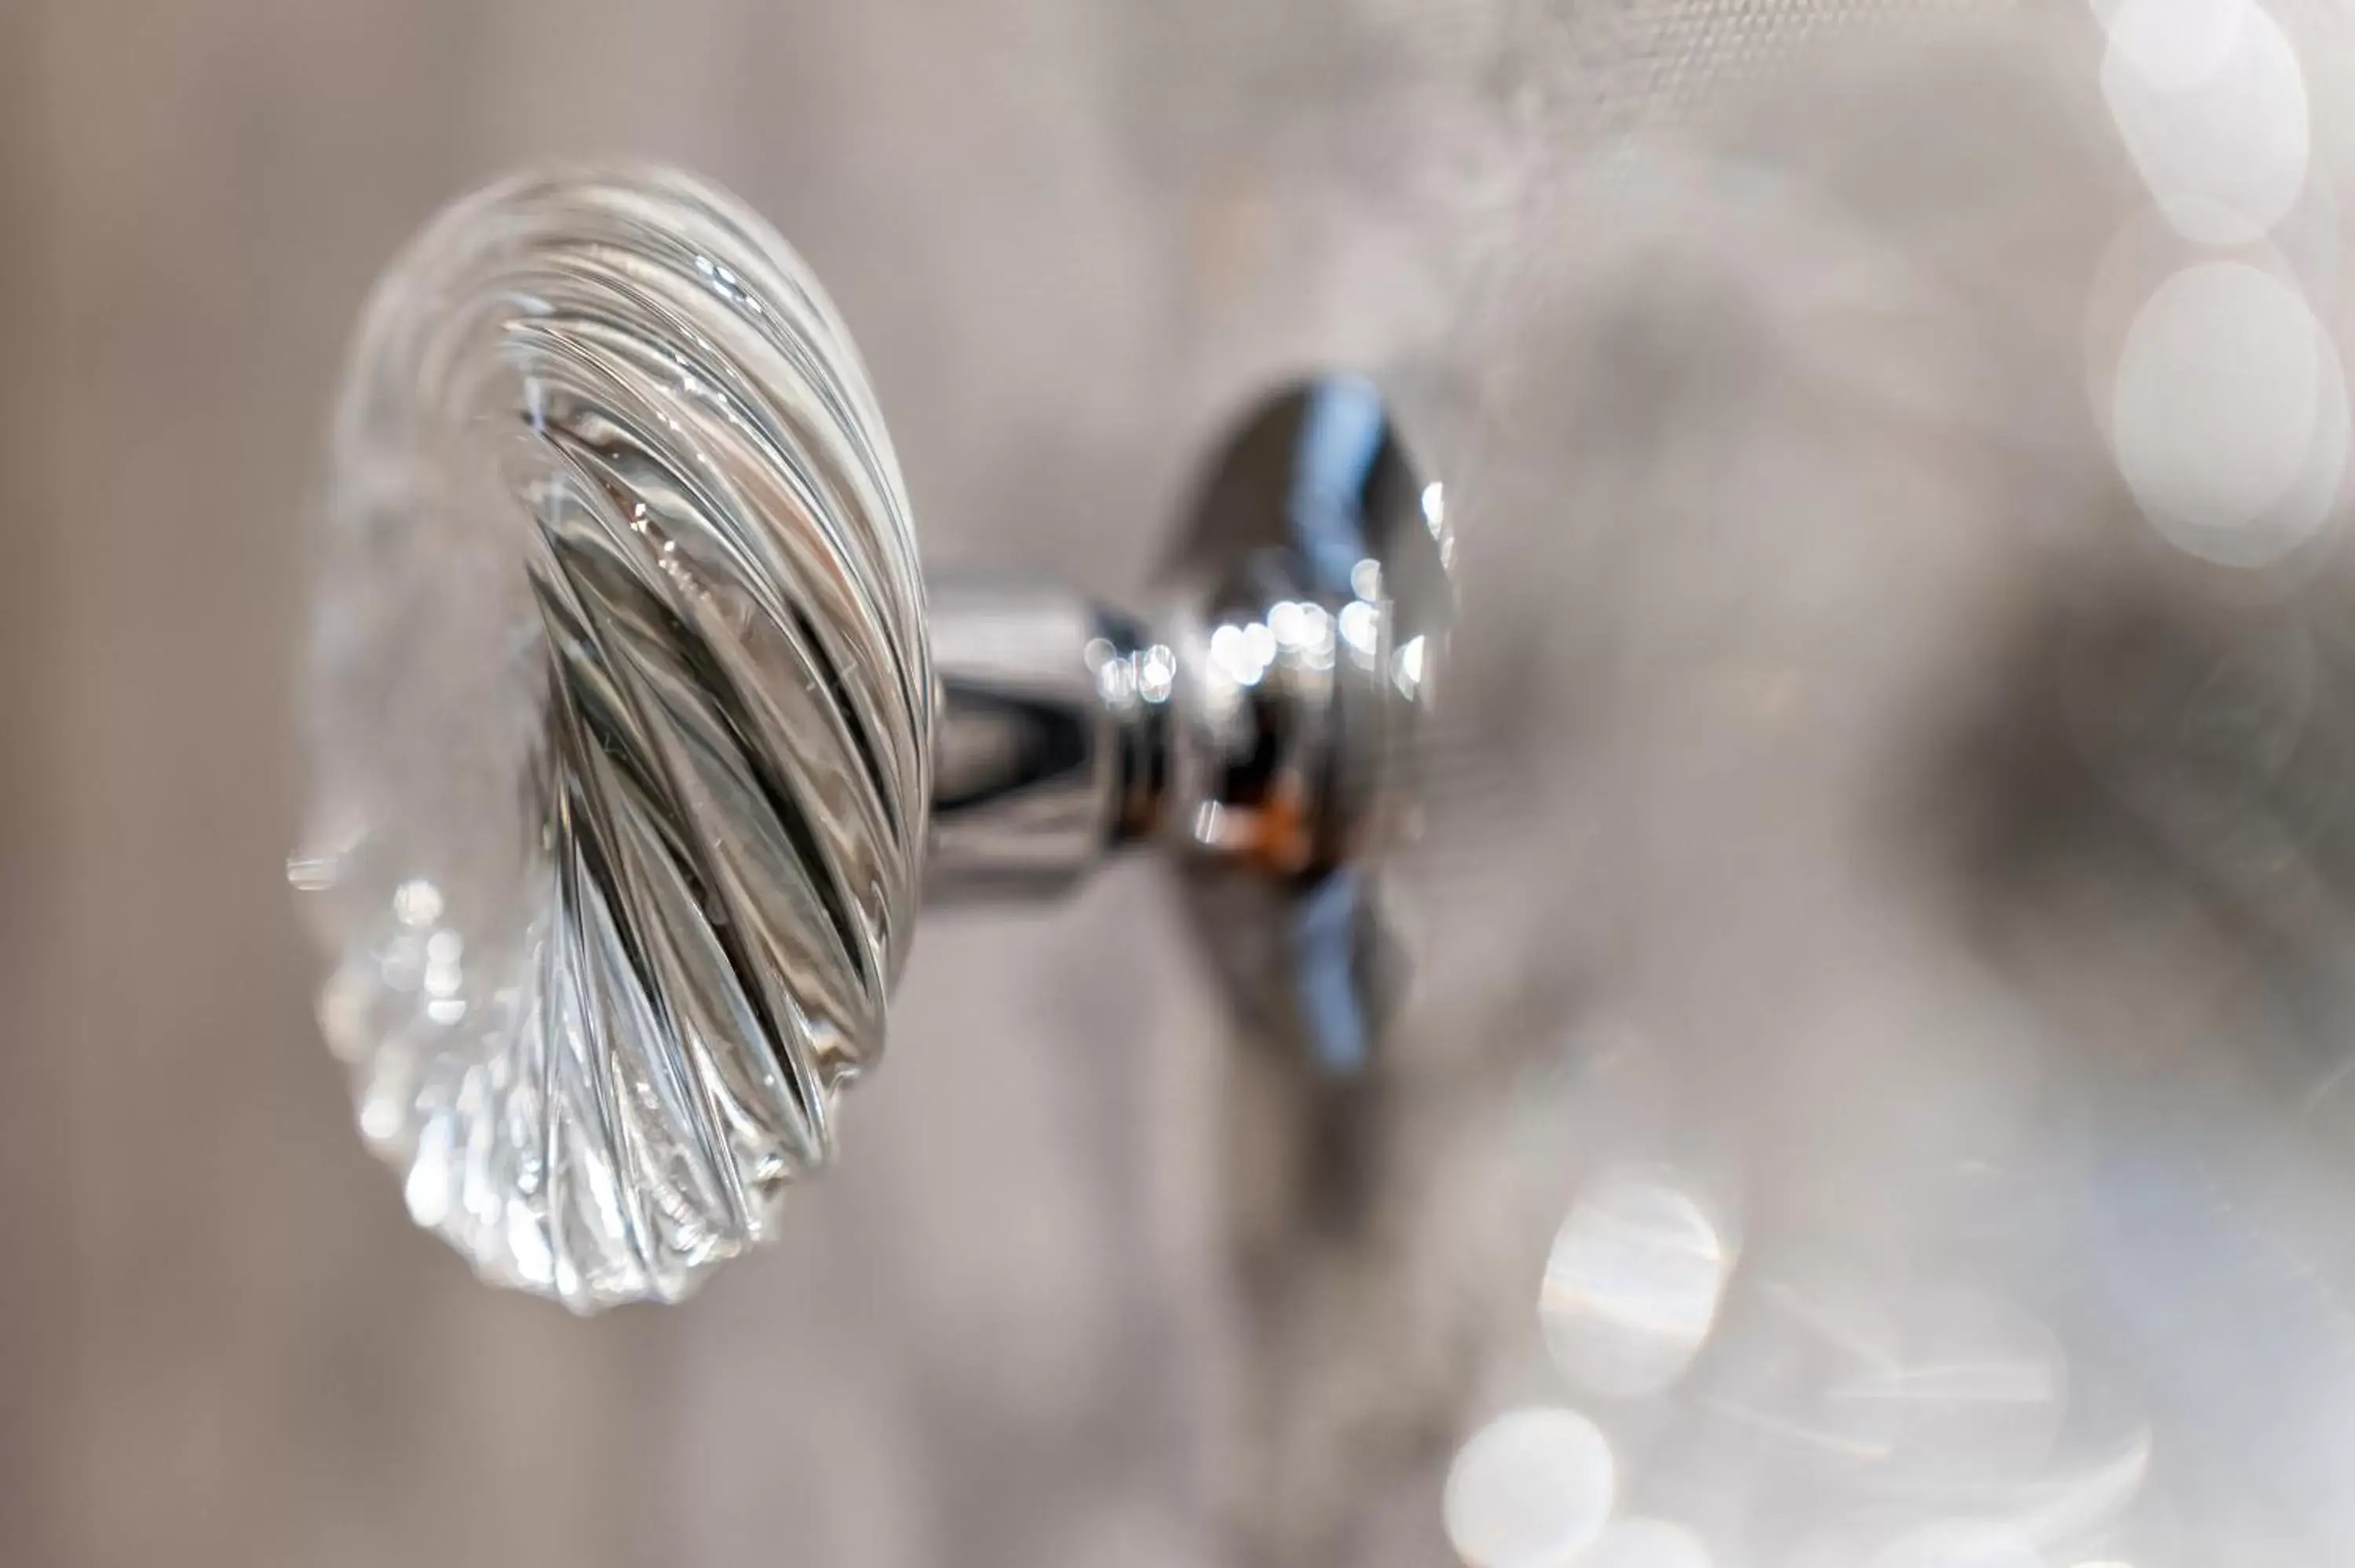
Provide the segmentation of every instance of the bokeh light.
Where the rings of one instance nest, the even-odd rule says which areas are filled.
[[[1458,1451],[1446,1481],[1443,1519],[1450,1543],[1471,1568],[1562,1568],[1597,1539],[1611,1511],[1615,1490],[1615,1461],[1608,1441],[1593,1423],[1572,1410],[1541,1407],[1508,1412],[1479,1430]]]
[[[2136,316],[2118,358],[2113,395],[2113,440],[2119,470],[2151,523],[2179,548],[2217,564],[2247,567],[2269,565],[2313,537],[2332,513],[2345,469],[2349,434],[2347,391],[2337,350],[2298,291],[2264,270],[2239,260],[2218,260],[2188,266],[2162,283]]]
[[[2171,225],[2186,238],[2204,245],[2236,246],[2262,238],[2293,208],[2307,183],[2310,153],[2309,109],[2305,79],[2295,50],[2272,16],[2252,0],[2123,0],[2108,17],[2109,41],[2101,76],[2103,91],[2131,158]]]
[[[1548,1260],[1540,1298],[1540,1316],[1549,1351],[1563,1374],[1588,1393],[1622,1399],[1661,1393],[1680,1377],[1710,1333],[1733,1261],[1732,1250],[1702,1205],[1671,1171],[1639,1168],[1606,1171],[1583,1190],[1557,1234]]]

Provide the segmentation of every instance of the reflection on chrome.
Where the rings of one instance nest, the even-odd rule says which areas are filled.
[[[444,907],[441,892],[432,882],[421,878],[413,878],[402,883],[394,893],[393,908],[396,918],[401,925],[412,927],[431,926],[441,918]]]
[[[1499,1416],[1476,1433],[1456,1454],[1444,1488],[1444,1521],[1448,1539],[1469,1568],[1547,1568],[1568,1563],[1595,1541],[1613,1508],[1616,1467],[1610,1445],[1593,1423],[1572,1410],[1547,1407],[1519,1410]]]
[[[1418,694],[1423,679],[1425,651],[1424,638],[1418,636],[1408,640],[1398,647],[1393,656],[1392,682],[1401,694],[1411,699]]]
[[[1662,1393],[1680,1377],[1710,1333],[1732,1265],[1733,1252],[1702,1207],[1671,1172],[1620,1169],[1591,1181],[1561,1227],[1547,1263],[1540,1306],[1546,1343],[1555,1363],[1574,1384],[1593,1394],[1626,1399]]]
[[[1148,704],[1158,705],[1167,703],[1172,695],[1178,669],[1176,655],[1166,644],[1155,643],[1137,656],[1135,683],[1138,694]]]
[[[1325,607],[1313,601],[1284,599],[1269,607],[1264,623],[1253,622],[1245,628],[1245,638],[1253,640],[1254,653],[1258,645],[1256,634],[1263,632],[1275,649],[1296,656],[1305,670],[1329,670],[1333,656],[1334,618]]]
[[[1427,531],[1438,547],[1439,561],[1443,569],[1451,572],[1455,569],[1455,532],[1448,523],[1443,483],[1435,481],[1427,484],[1421,493],[1420,505]]]
[[[1231,623],[1221,624],[1210,634],[1209,649],[1212,668],[1238,687],[1257,686],[1274,657],[1274,637],[1262,622],[1252,622],[1247,627]]]

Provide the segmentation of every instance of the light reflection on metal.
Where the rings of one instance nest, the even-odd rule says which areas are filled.
[[[416,878],[402,883],[395,892],[393,907],[396,919],[402,925],[413,928],[430,926],[441,918],[444,903],[439,890],[432,881]]]
[[[1161,572],[1170,644],[1179,654],[1171,821],[1207,852],[1188,863],[1188,902],[1247,1018],[1304,1045],[1310,1059],[1338,1074],[1359,1070],[1403,984],[1401,947],[1379,894],[1380,864],[1412,832],[1428,688],[1391,675],[1398,646],[1411,642],[1425,664],[1440,660],[1453,615],[1453,588],[1424,521],[1438,497],[1401,445],[1379,391],[1362,378],[1336,375],[1304,383],[1266,401],[1240,428],[1213,467],[1185,534]],[[1189,649],[1202,677],[1188,683]]]
[[[1420,694],[1423,679],[1424,642],[1420,636],[1409,640],[1396,649],[1393,662],[1393,682],[1401,694],[1412,698]]]
[[[1172,694],[1178,669],[1176,657],[1167,646],[1156,643],[1137,657],[1137,692],[1144,701],[1156,705],[1166,703]]]
[[[1241,629],[1243,644],[1254,671],[1252,678],[1244,683],[1255,684],[1276,658],[1278,649],[1282,646],[1273,626],[1263,620],[1254,620],[1244,624]]]
[[[1266,661],[1254,656],[1244,638],[1241,629],[1232,624],[1221,624],[1211,633],[1209,647],[1212,668],[1239,687],[1255,685],[1264,673]]]

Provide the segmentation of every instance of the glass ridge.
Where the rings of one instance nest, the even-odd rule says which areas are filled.
[[[932,685],[921,577],[900,475],[855,346],[815,279],[776,233],[722,192],[667,170],[611,166],[539,171],[498,183],[445,210],[385,272],[357,330],[332,431],[304,687],[309,821],[290,871],[331,969],[318,996],[325,1034],[350,1068],[363,1136],[403,1176],[411,1215],[459,1248],[485,1279],[553,1297],[577,1310],[685,1295],[707,1268],[762,1237],[782,1188],[829,1160],[837,1093],[883,1046],[885,1001],[908,950],[927,822]]]

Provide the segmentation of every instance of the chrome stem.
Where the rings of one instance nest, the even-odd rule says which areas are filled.
[[[1326,376],[1270,399],[1233,437],[1155,584],[1153,615],[1136,617],[1048,586],[934,577],[927,609],[935,675],[934,789],[923,889],[928,901],[1050,895],[1070,889],[1123,844],[1160,839],[1171,851],[1195,918],[1240,1010],[1257,1024],[1301,1044],[1327,1073],[1359,1071],[1399,991],[1401,962],[1375,887],[1380,861],[1411,816],[1417,731],[1453,613],[1442,498],[1401,450],[1379,392],[1361,379]]]
[[[929,597],[937,688],[932,834],[924,880],[927,899],[1050,896],[1067,890],[1121,843],[1146,836],[1158,822],[1168,775],[1167,709],[1177,673],[1168,647],[1150,641],[1135,619],[1062,589],[954,577],[931,583]]]

